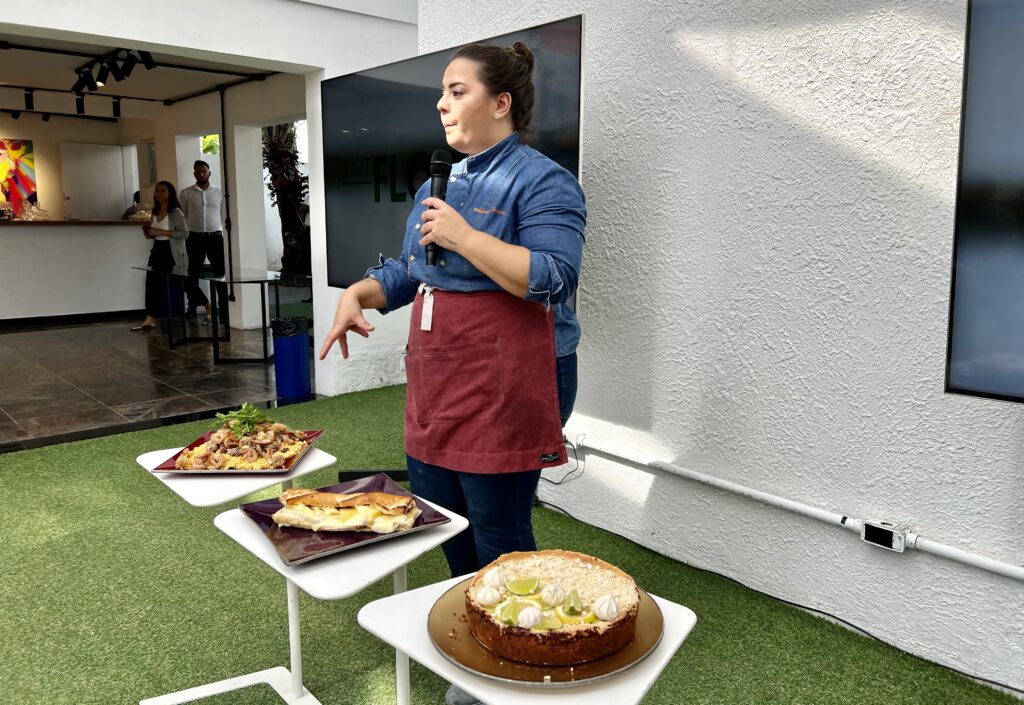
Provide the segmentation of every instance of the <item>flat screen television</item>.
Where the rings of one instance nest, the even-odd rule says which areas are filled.
[[[416,189],[427,177],[430,154],[437,149],[448,149],[436,104],[440,96],[442,75],[457,47],[322,81],[323,143],[325,162],[327,253],[329,286],[346,287],[362,278],[367,268],[378,263],[378,257],[397,257],[401,250],[405,225]],[[531,126],[537,140],[531,145],[579,177],[580,169],[580,138],[582,15],[478,41],[504,47],[522,40],[534,54],[535,105]],[[465,156],[453,153],[455,161]]]
[[[1019,0],[970,0],[968,12],[958,180],[946,368],[946,392],[1024,402],[1024,40],[1024,3]]]

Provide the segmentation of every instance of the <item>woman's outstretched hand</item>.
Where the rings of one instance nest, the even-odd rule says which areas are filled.
[[[324,360],[328,354],[332,345],[337,341],[344,359],[347,359],[349,355],[346,334],[351,331],[365,338],[374,330],[374,326],[366,321],[362,314],[362,309],[356,292],[350,288],[345,291],[339,300],[333,324],[326,338],[319,355],[319,360]]]

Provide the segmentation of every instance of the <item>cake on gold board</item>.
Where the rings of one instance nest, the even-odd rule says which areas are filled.
[[[479,643],[494,654],[510,660],[537,665],[576,665],[600,659],[621,649],[635,639],[640,596],[636,584],[628,574],[604,561],[584,554],[561,550],[507,553],[479,571],[469,583],[465,593],[465,608],[470,632]]]

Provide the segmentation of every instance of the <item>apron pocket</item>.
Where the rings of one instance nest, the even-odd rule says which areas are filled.
[[[435,422],[451,422],[472,419],[486,419],[495,415],[504,402],[504,391],[499,343],[495,341],[490,343],[465,347],[451,347],[409,351],[406,358],[407,375],[414,421],[420,425]]]

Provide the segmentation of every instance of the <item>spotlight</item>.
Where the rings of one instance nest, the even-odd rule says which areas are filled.
[[[140,60],[148,71],[149,70],[156,68],[157,65],[149,51],[141,51],[141,50],[137,52]]]
[[[84,95],[80,94],[76,96],[76,110],[77,114],[81,115],[85,115],[84,99]]]
[[[18,110],[14,110],[10,112],[10,114],[12,119],[17,120],[20,118],[21,113],[22,112]]]
[[[32,89],[25,89],[24,94],[25,110],[30,111],[34,110],[34,93]]]
[[[113,117],[117,118],[121,118],[121,98],[115,97],[112,101],[112,113]]]
[[[103,87],[107,81],[109,77],[110,73],[109,69],[105,63],[99,66],[99,69],[95,79],[95,82],[98,87]]]
[[[126,50],[126,54],[120,65],[120,70],[123,77],[126,78],[130,76],[133,70],[138,63],[138,58],[130,51]]]
[[[51,113],[43,113],[42,117],[42,121],[44,122],[48,122],[49,121],[51,117]]]
[[[118,82],[124,80],[125,76],[118,66],[117,61],[114,57],[108,57],[105,61],[105,65],[109,71],[114,80]]]
[[[72,91],[78,94],[82,94],[85,90],[96,91],[98,87],[92,73],[91,69],[87,68],[79,71],[78,74],[79,78],[72,89]]]

